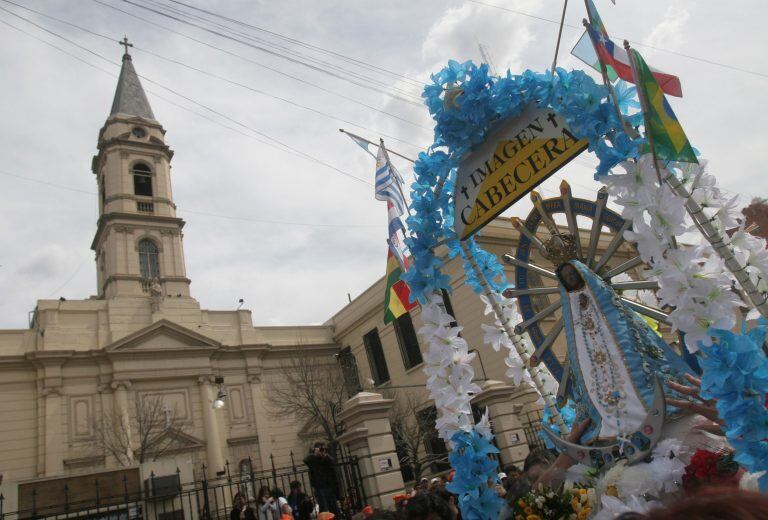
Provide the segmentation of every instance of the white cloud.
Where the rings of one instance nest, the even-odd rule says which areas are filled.
[[[673,1],[667,8],[662,21],[655,26],[645,42],[655,47],[659,47],[670,50],[680,50],[686,42],[685,37],[685,30],[691,16],[688,8],[683,6],[689,2]]]

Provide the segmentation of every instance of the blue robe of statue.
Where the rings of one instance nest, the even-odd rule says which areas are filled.
[[[654,377],[658,376],[666,395],[679,395],[669,389],[666,383],[669,379],[685,384],[682,374],[693,373],[684,360],[667,345],[645,321],[619,299],[618,295],[598,276],[579,261],[568,262],[576,268],[584,281],[584,287],[568,292],[561,284],[560,291],[570,364],[570,374],[566,393],[576,410],[576,422],[591,417],[591,424],[581,439],[581,445],[596,440],[628,439],[643,434],[641,427],[644,419],[650,412],[654,397]],[[667,406],[667,415],[677,410]]]

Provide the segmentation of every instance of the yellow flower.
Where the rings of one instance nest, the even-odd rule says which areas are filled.
[[[530,507],[526,507],[525,506],[524,511],[527,515],[532,515],[533,513],[533,509]]]
[[[535,514],[529,514],[526,518],[526,520],[542,520],[540,516]]]
[[[591,513],[591,508],[586,508],[584,509],[578,513],[578,520],[585,520]]]
[[[587,490],[583,488],[578,490],[580,495],[585,495],[587,494]]]
[[[615,485],[611,485],[606,488],[606,495],[617,497],[619,496],[618,493],[617,487]]]
[[[518,506],[522,507],[520,508],[524,508],[526,507],[526,503],[523,499],[519,499],[518,502]]]
[[[580,508],[580,504],[577,498],[575,496],[571,501],[571,506],[573,509],[578,511]]]

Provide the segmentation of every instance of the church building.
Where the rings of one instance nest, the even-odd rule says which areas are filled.
[[[296,432],[304,426],[273,420],[266,406],[265,388],[280,378],[281,360],[298,350],[333,363],[338,347],[328,327],[254,327],[250,310],[207,311],[192,297],[185,267],[183,220],[177,217],[172,188],[171,161],[174,153],[165,142],[165,129],[155,117],[129,55],[125,53],[111,111],[98,135],[98,152],[91,166],[99,195],[99,215],[91,247],[95,253],[98,294],[83,300],[39,300],[26,330],[0,330],[0,492],[22,483],[139,464],[139,455],[127,447],[115,454],[97,446],[98,425],[130,438],[146,427],[147,417],[137,417],[137,411],[161,400],[163,413],[177,430],[167,444],[166,467],[153,470],[160,475],[180,469],[183,481],[194,481],[193,470],[205,466],[210,477],[222,471],[228,460],[233,471],[247,461],[253,471],[288,465],[291,450],[301,457],[312,438],[300,439]],[[217,410],[213,404],[220,392],[226,394],[226,405]],[[103,418],[116,418],[115,424],[103,424]]]

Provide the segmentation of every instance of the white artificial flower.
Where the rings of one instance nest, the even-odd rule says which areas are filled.
[[[497,353],[501,347],[510,348],[511,346],[511,341],[504,330],[500,326],[498,320],[496,325],[493,326],[485,324],[481,324],[481,327],[484,332],[484,336],[483,339],[484,343],[489,344]]]
[[[493,435],[489,417],[489,411],[487,407],[486,407],[480,421],[477,422],[475,426],[476,431],[483,437],[487,439],[491,439]]]
[[[433,336],[435,341],[444,345],[447,347],[456,348],[461,348],[467,346],[466,340],[459,335],[463,328],[462,326],[457,326],[453,327],[442,327],[437,330]]]
[[[494,312],[493,306],[490,300],[484,295],[480,295],[479,297],[481,301],[485,304],[484,313],[486,315],[487,315]]]
[[[646,513],[656,507],[660,507],[661,503],[654,501],[648,501],[641,497],[633,496],[623,501],[615,497],[607,495],[601,495],[601,509],[593,518],[593,520],[612,520],[625,513],[634,512],[642,514]]]
[[[736,195],[729,199],[721,199],[720,206],[716,214],[723,229],[731,229],[738,226],[740,222],[744,217],[740,210],[739,197],[740,196]]]
[[[686,211],[684,200],[673,193],[669,186],[663,185],[656,193],[655,207],[649,209],[649,213],[651,217],[651,226],[658,231],[665,233],[669,237],[678,236],[684,233],[688,228],[685,224]]]
[[[419,334],[423,336],[428,342],[438,329],[442,327],[446,327],[454,320],[451,316],[445,312],[439,304],[431,302],[422,308],[421,316],[423,325],[419,330]]]
[[[526,369],[521,359],[510,351],[510,353],[504,361],[508,368],[505,375],[512,380],[515,386],[519,386],[527,374]]]
[[[633,230],[628,230],[624,232],[624,237],[627,241],[635,243],[639,253],[644,261],[648,262],[656,258],[661,258],[665,248],[660,236],[649,226],[641,221],[634,221]]]

